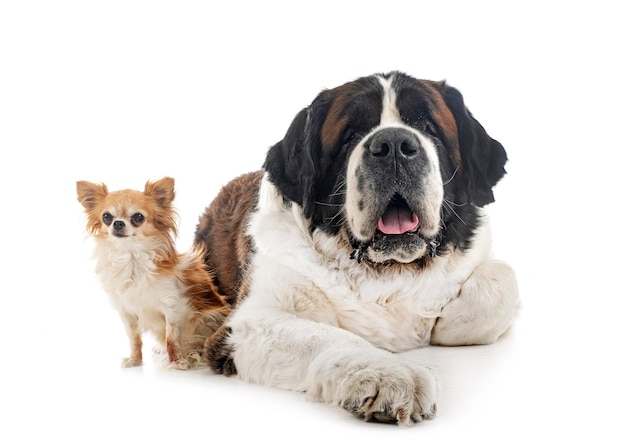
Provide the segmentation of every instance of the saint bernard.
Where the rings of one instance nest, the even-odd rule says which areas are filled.
[[[492,344],[510,327],[519,306],[516,276],[509,264],[490,258],[489,222],[483,207],[494,201],[492,189],[505,173],[506,153],[501,144],[490,137],[468,110],[459,91],[443,82],[419,80],[398,71],[364,77],[322,92],[296,116],[282,140],[270,148],[262,170],[240,176],[224,186],[199,219],[194,242],[209,251],[206,260],[220,292],[227,297],[234,309],[222,327],[205,343],[212,370],[251,382],[304,392],[313,399],[337,405],[363,419],[408,425],[435,416],[439,382],[431,369],[408,362],[394,354],[430,345]]]

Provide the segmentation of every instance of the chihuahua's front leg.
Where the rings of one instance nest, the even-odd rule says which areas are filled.
[[[171,367],[180,370],[187,370],[189,367],[189,362],[185,358],[181,352],[181,346],[180,342],[181,330],[177,324],[172,322],[166,321],[166,350],[169,362]]]
[[[129,340],[130,348],[130,357],[122,359],[122,368],[141,366],[142,364],[142,346],[141,331],[138,325],[138,320],[137,316],[127,313],[121,313],[121,317]]]

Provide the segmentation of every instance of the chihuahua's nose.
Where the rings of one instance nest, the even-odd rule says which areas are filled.
[[[113,226],[115,231],[119,231],[121,230],[125,227],[125,223],[123,221],[117,220],[115,222],[114,220]]]

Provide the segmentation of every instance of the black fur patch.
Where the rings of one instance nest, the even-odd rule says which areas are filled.
[[[227,341],[232,331],[230,327],[223,325],[205,342],[205,353],[210,367],[214,372],[228,376],[237,374],[237,370],[232,357],[233,346]]]

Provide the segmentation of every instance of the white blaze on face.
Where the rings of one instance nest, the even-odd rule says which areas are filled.
[[[386,127],[405,127],[399,112],[396,106],[396,94],[391,85],[393,77],[386,79],[379,76],[379,80],[383,87],[384,93],[381,117],[379,126],[376,130]]]
[[[421,204],[420,233],[428,237],[433,237],[439,230],[439,223],[440,209],[443,197],[443,185],[440,172],[437,150],[432,141],[422,133],[404,123],[396,104],[396,93],[392,86],[393,76],[388,79],[378,77],[383,89],[382,110],[379,124],[366,135],[354,149],[348,160],[345,212],[348,224],[353,235],[361,241],[367,241],[371,239],[374,231],[369,223],[378,221],[379,216],[372,216],[374,212],[372,199],[378,192],[361,190],[358,185],[359,179],[362,175],[362,163],[366,149],[364,143],[374,134],[385,128],[401,128],[409,131],[416,136],[422,149],[426,155],[426,160],[429,165],[425,178],[421,180],[421,188],[424,198]]]

